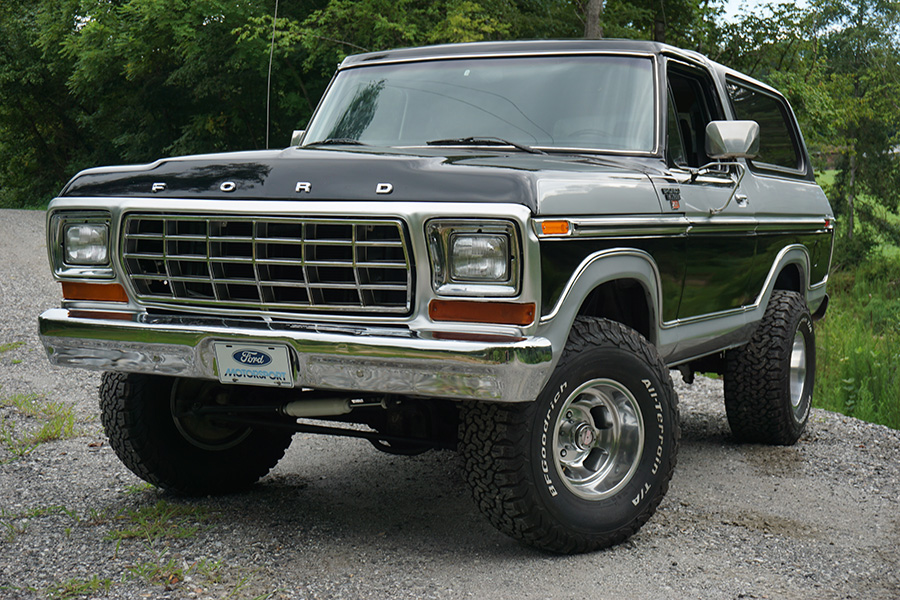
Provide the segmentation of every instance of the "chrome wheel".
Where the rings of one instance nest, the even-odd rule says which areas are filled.
[[[794,337],[790,358],[790,396],[792,409],[796,418],[799,420],[803,418],[807,409],[805,405],[808,401],[808,397],[804,393],[807,375],[807,355],[806,340],[802,332],[798,331]]]
[[[600,500],[615,494],[631,480],[640,462],[645,435],[641,411],[633,394],[618,382],[608,379],[597,379],[585,383],[568,397],[560,412],[553,434],[553,451],[556,468],[567,488],[576,495],[587,500]]]

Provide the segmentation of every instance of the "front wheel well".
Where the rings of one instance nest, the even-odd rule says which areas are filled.
[[[775,281],[773,289],[779,290],[792,291],[803,294],[805,290],[801,287],[803,279],[801,270],[799,266],[795,264],[788,264],[781,271]]]
[[[578,315],[608,319],[622,324],[638,332],[653,344],[656,340],[652,333],[652,313],[645,288],[639,281],[632,279],[620,279],[601,284],[590,293],[581,306]]]

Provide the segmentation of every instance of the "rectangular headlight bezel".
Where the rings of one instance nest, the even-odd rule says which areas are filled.
[[[103,211],[59,211],[50,216],[49,229],[49,247],[51,263],[56,276],[62,279],[112,279],[115,275],[112,265],[111,220],[110,213]],[[96,261],[72,259],[67,247],[70,229],[82,226],[87,226],[94,229],[105,241],[105,255]]]
[[[489,219],[432,219],[426,223],[426,238],[428,242],[432,274],[432,286],[436,294],[443,296],[495,297],[512,297],[519,294],[522,267],[520,237],[516,225],[512,221]],[[483,242],[494,239],[505,251],[505,264],[496,270],[497,275],[475,274],[454,264],[459,249],[466,245],[459,242],[466,240]]]

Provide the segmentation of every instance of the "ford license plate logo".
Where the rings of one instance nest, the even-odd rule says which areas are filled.
[[[255,350],[240,350],[233,353],[232,356],[236,362],[246,365],[263,366],[270,364],[273,360],[271,356],[264,352]]]

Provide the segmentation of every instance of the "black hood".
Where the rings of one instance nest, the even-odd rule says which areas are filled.
[[[534,155],[517,152],[489,152],[470,150],[429,149],[406,152],[393,150],[288,148],[276,151],[260,151],[194,156],[164,159],[151,164],[90,169],[77,174],[59,194],[66,197],[149,197],[195,199],[260,200],[442,201],[521,204],[536,212],[538,203],[536,181],[556,173],[642,171],[637,164],[621,165],[573,155]]]

